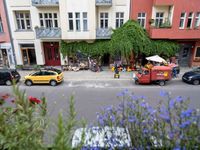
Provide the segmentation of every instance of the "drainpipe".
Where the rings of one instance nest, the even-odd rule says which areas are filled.
[[[13,56],[14,60],[14,65],[16,70],[16,65],[17,65],[16,61],[16,57],[14,47],[12,35],[12,32],[10,24],[8,12],[6,0],[3,0],[4,9],[5,11],[6,19],[8,27],[8,29],[10,40],[12,51]]]

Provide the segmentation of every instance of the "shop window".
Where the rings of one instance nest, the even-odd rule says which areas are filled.
[[[195,58],[196,57],[200,57],[200,47],[197,47],[196,52]]]

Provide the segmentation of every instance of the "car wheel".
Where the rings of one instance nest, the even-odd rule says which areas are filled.
[[[51,86],[56,86],[57,84],[58,83],[54,80],[51,80],[50,83]]]
[[[165,81],[161,80],[160,79],[159,84],[160,86],[164,86],[165,85]]]
[[[195,85],[199,85],[200,81],[198,80],[193,80],[193,84]]]
[[[138,85],[139,83],[139,81],[137,80],[135,80],[135,84]]]
[[[13,83],[9,80],[8,80],[5,82],[7,86],[13,85],[11,84]]]
[[[25,83],[27,86],[31,86],[32,85],[32,81],[30,80],[26,80]]]

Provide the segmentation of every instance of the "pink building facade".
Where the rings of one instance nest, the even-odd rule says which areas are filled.
[[[191,1],[185,0],[131,0],[131,9],[130,18],[136,20],[147,30],[149,34],[151,39],[156,39],[170,40],[177,41],[180,45],[180,49],[177,55],[178,61],[180,65],[184,67],[191,66],[200,66],[200,0],[189,0]]]
[[[0,67],[12,67],[10,68],[14,67],[14,60],[12,47],[10,42],[11,42],[9,34],[9,30],[7,21],[6,16],[6,12],[4,2],[4,0],[0,0]]]

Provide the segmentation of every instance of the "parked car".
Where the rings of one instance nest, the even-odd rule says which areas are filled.
[[[13,81],[17,82],[15,83],[19,82],[19,81],[21,77],[19,73],[18,74],[17,70],[13,69],[0,69],[0,84],[3,85],[8,85],[8,86],[12,85]]]
[[[64,78],[63,76],[63,72],[60,70],[53,68],[49,69],[51,70],[40,70],[32,73],[26,76],[25,77],[25,83],[27,86],[31,86],[33,84],[50,84],[52,86],[56,86],[57,84],[62,82]]]
[[[200,83],[200,67],[198,67],[196,68],[191,71],[184,73],[184,75],[182,77],[182,81],[184,81],[184,82],[196,85],[199,85]]]

